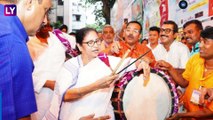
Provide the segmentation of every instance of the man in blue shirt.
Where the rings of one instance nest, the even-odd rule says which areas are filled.
[[[2,94],[2,120],[10,120],[23,119],[27,120],[30,119],[30,115],[37,110],[34,92],[33,88],[32,77],[33,65],[26,45],[27,39],[28,41],[28,36],[34,35],[41,25],[42,23],[46,21],[46,14],[49,9],[52,5],[51,0],[17,0],[19,2],[9,4],[16,4],[17,6],[17,16],[4,16],[4,5],[8,4],[9,0],[0,0],[0,91]],[[11,2],[16,1],[16,0],[11,0]]]
[[[191,57],[194,54],[199,52],[200,35],[200,34],[203,29],[202,24],[199,20],[191,20],[187,22],[183,25],[183,27],[184,35],[188,43],[192,45],[192,50],[190,54]]]

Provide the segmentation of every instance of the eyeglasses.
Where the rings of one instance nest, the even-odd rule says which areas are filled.
[[[131,32],[135,34],[138,34],[139,32],[140,31],[136,29],[130,30],[132,29],[126,29],[126,32]]]
[[[91,40],[87,42],[81,42],[85,44],[86,44],[90,47],[93,47],[96,42],[97,45],[101,45],[102,39],[98,38],[94,41],[95,40]]]
[[[160,32],[166,32],[164,33],[168,34],[172,31],[175,31],[173,30],[168,28],[164,29],[162,28],[161,27]]]

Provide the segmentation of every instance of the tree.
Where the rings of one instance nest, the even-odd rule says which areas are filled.
[[[88,24],[90,25],[87,25],[87,27],[93,28],[97,30],[98,31],[102,31],[103,25],[92,24]]]
[[[55,30],[56,29],[57,29],[63,24],[59,21],[55,22],[52,22],[51,24]]]
[[[101,24],[103,25],[104,24],[102,19],[104,18],[104,22],[107,24],[110,24],[110,9],[113,5],[115,1],[116,0],[86,0],[86,4],[88,4],[88,3],[92,5],[94,5],[98,2],[101,2],[102,4],[102,9],[95,9],[94,12],[95,16],[96,14],[96,18],[95,18],[99,23],[98,22],[99,26]],[[96,8],[98,8],[97,6]]]

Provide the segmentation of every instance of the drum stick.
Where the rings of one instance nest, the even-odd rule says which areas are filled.
[[[119,74],[129,67],[130,66],[140,59],[151,51],[151,49],[147,51],[139,57],[134,61],[124,68],[117,73],[118,74]]]
[[[122,58],[119,62],[115,68],[112,72],[112,75],[114,75],[123,62],[130,52],[129,48],[125,53]]]

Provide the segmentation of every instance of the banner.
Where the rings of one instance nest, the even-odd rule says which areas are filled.
[[[142,2],[142,0],[135,0],[132,5],[132,20],[135,20],[141,23],[141,26],[143,21],[142,15],[143,17],[142,11],[143,7]]]
[[[177,2],[173,0],[169,0],[169,5],[174,4],[175,4],[177,5],[172,7],[176,7],[176,10],[175,11],[171,11],[172,13],[176,13],[174,14],[176,15],[170,18],[175,21],[178,25],[180,27],[182,27],[184,23],[185,23],[190,20],[195,19],[201,20],[201,21],[206,18],[208,17],[208,10],[209,6],[208,4],[209,0],[189,0],[187,1],[188,5],[189,6],[185,9],[183,9],[179,8],[178,3],[173,3],[175,2]]]
[[[185,9],[180,9],[179,4],[180,0],[116,0],[116,4],[111,10],[111,17],[112,21],[111,23],[116,26],[116,29],[120,29],[123,23],[124,18],[128,18],[129,21],[134,20],[136,20],[142,23],[143,29],[143,33],[144,37],[147,37],[149,28],[153,26],[157,26],[160,27],[164,21],[168,20],[172,20],[176,22],[178,26],[178,27],[182,27],[184,23],[188,21],[193,19],[197,19],[201,21],[204,21],[210,18],[210,16],[213,16],[213,0],[186,0],[189,6]]]
[[[131,6],[128,6],[125,10],[124,8],[123,18],[122,16],[123,19],[121,23],[123,24],[123,22],[124,18],[128,18],[128,21],[132,21],[132,11]]]
[[[147,37],[148,35],[148,31],[151,26],[160,26],[160,22],[161,20],[159,7],[160,5],[160,1],[158,0],[143,0],[143,13],[144,11],[143,20],[143,33],[144,37]]]
[[[213,14],[213,0],[209,0],[209,16],[212,16]]]
[[[160,27],[163,23],[163,22],[168,20],[168,16],[169,12],[168,7],[168,0],[161,0],[160,6],[159,7],[161,20],[160,18]]]
[[[123,10],[124,12],[123,7],[123,1],[121,0],[117,0],[114,4],[113,8],[111,10],[111,15],[110,13],[111,19],[111,25],[114,27],[115,31],[119,31],[121,28],[123,23],[122,19],[123,21],[123,12],[124,14]]]

